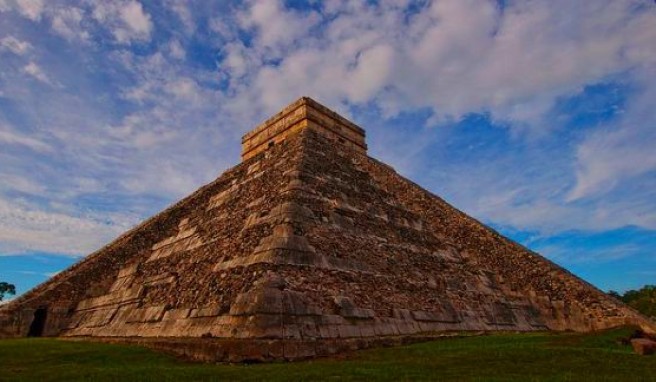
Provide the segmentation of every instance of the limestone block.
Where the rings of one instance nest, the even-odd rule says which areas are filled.
[[[339,338],[352,338],[361,337],[361,333],[359,329],[356,325],[339,325],[337,327],[339,334]]]
[[[126,320],[127,323],[137,323],[156,322],[161,321],[163,317],[166,310],[166,306],[155,306],[157,307],[140,308],[132,310],[128,316]]]
[[[376,335],[375,328],[374,330],[374,325],[370,324],[366,323],[368,324],[359,325],[360,332],[362,337],[375,337]]]
[[[343,317],[339,315],[334,315],[326,314],[319,317],[320,323],[322,325],[342,325],[347,323],[348,321]]]
[[[345,318],[362,319],[370,319],[375,317],[375,312],[371,309],[366,309],[355,307],[353,303],[350,298],[342,296],[337,296],[333,298],[335,303],[339,309],[339,314]]]
[[[152,253],[147,261],[152,261],[166,257],[167,257],[174,253],[183,251],[192,250],[201,246],[203,242],[199,235],[196,232],[196,227],[189,227],[186,221],[184,225],[180,225],[179,230],[177,234],[164,239],[158,242],[152,246]]]
[[[176,277],[172,275],[167,274],[163,274],[161,275],[157,275],[148,277],[144,279],[143,284],[144,286],[148,286],[150,287],[158,285],[163,285],[172,283],[176,281]]]
[[[255,162],[255,163],[249,166],[247,170],[247,175],[250,175],[254,173],[259,171],[261,168],[261,163],[259,162]]]
[[[191,309],[189,316],[190,318],[209,317],[215,317],[221,315],[225,313],[225,309],[221,306],[207,306],[201,308],[195,309]]]
[[[293,251],[306,252],[315,253],[315,249],[311,247],[305,237],[295,235],[292,227],[288,224],[281,224],[273,228],[275,229],[272,235],[262,239],[254,251],[256,254],[260,252],[269,251],[279,249]]]
[[[281,314],[283,309],[283,293],[279,289],[269,288],[260,288],[248,291],[237,296],[235,302],[230,309],[230,314],[235,316],[244,315],[265,314]]]
[[[650,355],[656,353],[656,341],[651,340],[646,338],[635,338],[630,341],[633,348],[636,353],[640,355]]]
[[[321,315],[322,313],[321,309],[310,302],[308,298],[302,293],[294,291],[285,291],[283,293],[284,301],[283,310],[285,314],[300,316],[317,315]]]
[[[94,309],[110,305],[127,304],[138,300],[143,292],[143,286],[134,286],[127,289],[122,289],[102,296],[86,299],[79,302],[76,311]]]
[[[307,317],[300,317],[296,319],[298,326],[300,330],[301,337],[305,339],[312,339],[320,337],[320,333],[316,321]]]
[[[209,200],[207,209],[208,211],[219,207],[226,203],[230,200],[236,196],[239,185],[234,185],[226,190],[222,191],[215,195]]]
[[[291,361],[309,358],[316,356],[316,351],[315,344],[311,342],[299,341],[286,341],[283,348],[284,354],[284,358],[289,361]]]
[[[404,321],[400,321],[396,323],[396,325],[397,329],[401,335],[405,335],[410,334],[415,332],[415,327],[412,322]]]
[[[309,244],[305,237],[293,235],[295,236],[270,237],[264,238],[259,245],[254,251],[254,253],[276,250],[278,249],[285,250],[305,252],[315,252],[313,248]]]
[[[70,318],[67,325],[66,325],[65,329],[74,329],[78,327],[89,313],[87,313],[75,312]]]
[[[191,310],[192,309],[186,308],[181,308],[179,309],[173,309],[166,311],[162,319],[164,321],[171,321],[185,319],[189,317]]]
[[[310,221],[315,219],[313,212],[307,207],[295,202],[285,202],[273,208],[267,219],[271,224],[279,224],[286,221],[297,222],[301,222]]]
[[[404,320],[413,320],[414,318],[410,310],[406,309],[398,309],[394,308],[396,309],[392,309],[392,317],[397,319]]]
[[[197,228],[193,227],[184,230],[180,230],[176,235],[166,238],[158,242],[152,246],[152,250],[155,251],[162,248],[170,245],[178,241],[183,240],[189,238],[195,234]]]
[[[134,276],[130,275],[129,276],[119,277],[117,278],[110,288],[110,292],[115,292],[121,289],[127,288],[130,287],[134,279]]]
[[[371,319],[375,317],[375,313],[372,309],[356,308],[352,308],[348,309],[345,309],[339,312],[346,318],[365,319]]]
[[[339,336],[339,331],[338,327],[342,325],[320,325],[319,327],[318,325],[319,332],[319,336],[322,338],[338,338]]]
[[[98,327],[107,325],[113,319],[117,312],[119,308],[111,308],[109,309],[102,309],[96,310],[87,315],[85,319],[81,321],[79,325],[83,327]]]
[[[301,332],[301,328],[299,325],[293,324],[287,324],[283,326],[283,338],[290,339],[301,339],[302,337]]]
[[[286,332],[287,326],[282,324],[282,320],[280,315],[259,314],[252,316],[248,316],[244,325],[245,331],[242,333],[244,338],[252,337],[253,338],[284,338],[288,336],[288,333]]]
[[[117,277],[117,278],[121,278],[126,277],[133,274],[137,272],[139,264],[137,263],[135,264],[129,265],[119,270]]]
[[[395,323],[391,320],[383,318],[376,318],[374,322],[374,329],[376,336],[384,336],[399,335],[400,333]]]
[[[420,321],[435,322],[439,322],[441,317],[438,313],[427,311],[412,311],[412,315],[415,320]]]
[[[504,303],[496,302],[484,305],[486,323],[494,325],[514,325],[517,321],[513,311],[508,304]]]
[[[538,328],[542,328],[546,327],[546,323],[539,309],[529,305],[523,308],[524,316],[529,325]]]

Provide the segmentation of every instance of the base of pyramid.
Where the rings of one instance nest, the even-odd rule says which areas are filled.
[[[257,363],[283,361],[298,361],[321,357],[327,357],[365,349],[400,346],[443,339],[484,335],[489,332],[477,331],[478,332],[450,332],[363,338],[321,339],[310,340],[248,339],[208,338],[186,337],[63,337],[59,339],[70,341],[98,342],[116,344],[128,344],[140,346],[175,356],[188,361],[214,363]]]

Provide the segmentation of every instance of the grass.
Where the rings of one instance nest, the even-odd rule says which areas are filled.
[[[641,381],[656,380],[656,356],[646,357],[635,355],[629,346],[619,344],[616,339],[628,336],[632,329],[627,328],[592,334],[498,334],[487,336],[449,339],[401,347],[368,350],[357,352],[338,358],[301,362],[252,365],[220,365],[185,363],[174,358],[136,346],[64,341],[55,339],[16,339],[0,341],[0,381],[69,381],[82,380],[105,381],[256,380],[387,380],[526,381]]]

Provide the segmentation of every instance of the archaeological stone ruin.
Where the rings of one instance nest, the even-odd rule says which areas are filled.
[[[0,308],[0,337],[49,336],[116,342],[135,342],[201,361],[259,361],[304,359],[374,346],[386,346],[458,332],[519,331],[593,331],[624,325],[637,325],[652,333],[655,328],[651,321],[552,262],[506,238],[395,172],[393,168],[367,155],[365,130],[311,99],[303,97],[242,137],[242,162],[182,200],[144,222],[70,268]]]

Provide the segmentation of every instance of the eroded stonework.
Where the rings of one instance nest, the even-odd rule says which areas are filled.
[[[365,147],[354,147],[313,128],[301,128],[277,140],[276,144],[254,154],[190,196],[148,220],[74,266],[0,309],[0,336],[25,336],[33,329],[37,310],[47,313],[42,335],[71,337],[88,336],[148,343],[163,349],[176,349],[196,359],[219,361],[293,359],[400,341],[403,336],[453,331],[533,330],[565,330],[590,331],[633,323],[653,332],[654,324],[626,306],[535,253],[507,239],[398,174],[392,168],[366,155]]]

